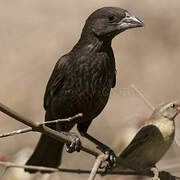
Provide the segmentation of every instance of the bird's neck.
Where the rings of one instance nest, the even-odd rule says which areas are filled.
[[[111,41],[111,39],[99,38],[96,36],[95,35],[92,31],[88,31],[88,33],[86,29],[83,29],[83,31],[79,40],[75,46],[74,47],[72,51],[79,49],[80,49],[85,52],[95,52],[112,51],[111,44],[112,39]]]

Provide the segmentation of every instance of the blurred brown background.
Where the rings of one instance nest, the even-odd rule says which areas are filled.
[[[111,97],[106,107],[101,115],[97,117],[89,128],[89,132],[113,148],[117,148],[117,144],[121,141],[125,129],[131,134],[130,127],[136,125],[141,117],[148,117],[151,111],[141,98],[140,99],[130,87],[134,83],[155,106],[163,101],[179,99],[180,93],[180,86],[179,82],[180,72],[180,50],[180,26],[179,21],[180,11],[180,1],[176,0],[155,0],[137,1],[123,0],[119,1],[115,0],[108,1],[102,0],[70,0],[66,1],[54,0],[30,0],[0,0],[0,60],[0,102],[4,103],[25,116],[31,118],[35,121],[44,121],[43,98],[46,84],[52,71],[54,65],[59,57],[68,52],[78,40],[83,26],[86,19],[93,11],[104,6],[117,6],[126,9],[137,16],[145,23],[145,27],[124,32],[115,38],[112,45],[113,46],[117,67],[117,86],[112,91]],[[15,154],[22,149],[27,147],[34,148],[40,135],[36,133],[29,133],[27,134],[5,138],[0,140],[0,152],[6,155],[8,160],[12,160]],[[62,167],[69,168],[91,168],[95,159],[84,153],[79,153],[70,154],[64,153]],[[0,114],[0,133],[11,131],[25,126],[1,113]],[[180,162],[179,157],[180,151],[174,144],[171,149],[158,165],[162,167]],[[60,179],[64,180],[69,179],[87,179],[88,175],[76,175],[59,173],[45,178],[54,179]],[[108,176],[103,179],[124,179],[124,176]],[[177,117],[176,124],[180,128],[180,117]],[[180,141],[180,133],[177,128],[177,137]],[[42,179],[39,175],[36,179]]]

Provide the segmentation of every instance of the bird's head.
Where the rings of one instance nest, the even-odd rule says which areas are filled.
[[[93,32],[97,37],[102,38],[108,38],[112,39],[114,37],[118,34],[126,30],[131,28],[142,27],[144,26],[143,22],[141,21],[133,15],[126,10],[116,7],[105,7],[100,9],[99,9],[92,13],[88,18],[85,25],[85,29],[87,29]]]
[[[158,108],[157,108],[160,114],[166,118],[173,120],[180,111],[180,104],[175,101],[174,101],[172,102],[171,102],[160,104]]]

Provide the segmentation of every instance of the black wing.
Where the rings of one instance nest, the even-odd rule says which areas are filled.
[[[46,89],[44,97],[44,108],[46,109],[47,107],[50,103],[52,98],[55,94],[57,91],[58,89],[58,91],[62,88],[65,76],[65,64],[64,62],[68,59],[64,56],[60,58],[57,62],[51,75],[46,87]]]
[[[114,75],[112,88],[114,88],[116,84],[116,73],[115,71]]]

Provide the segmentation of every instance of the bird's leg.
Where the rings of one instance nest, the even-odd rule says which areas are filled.
[[[108,161],[108,165],[105,167],[101,166],[101,168],[105,168],[105,170],[110,169],[112,166],[113,168],[113,166],[116,161],[116,156],[112,149],[107,146],[96,139],[87,133],[81,132],[80,133],[81,135],[89,140],[95,144],[96,144],[98,149],[106,155],[105,160],[104,158],[103,163],[104,161]]]
[[[71,153],[75,151],[80,152],[81,147],[81,143],[80,139],[77,134],[73,133],[74,132],[69,132],[61,131],[61,133],[65,135],[70,137],[72,140],[71,144],[66,144],[66,151],[69,153]]]
[[[85,121],[83,122],[78,124],[77,127],[78,130],[81,135],[82,136],[84,137],[93,143],[96,144],[98,149],[105,154],[106,154],[106,156],[103,162],[106,161],[108,161],[108,164],[104,167],[101,166],[101,168],[105,168],[105,170],[109,169],[113,166],[116,161],[116,156],[112,149],[111,149],[107,146],[96,139],[87,133],[87,130],[89,126],[91,123],[91,121]]]
[[[66,144],[66,151],[70,153],[74,152],[75,151],[80,152],[81,147],[81,143],[80,139],[76,133],[70,132],[69,131],[74,125],[73,123],[69,123],[63,122],[65,123],[57,123],[56,126],[56,130],[58,130],[58,131],[66,136],[69,136],[70,137],[72,141],[71,144]]]
[[[150,169],[153,173],[154,175],[152,178],[152,180],[160,180],[159,175],[159,171],[157,167],[154,167]]]

